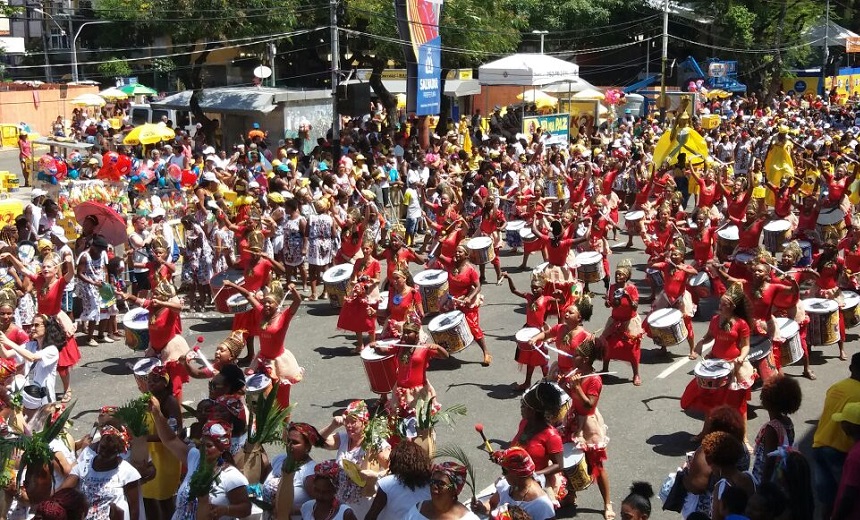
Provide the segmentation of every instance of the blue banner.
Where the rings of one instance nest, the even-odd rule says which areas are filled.
[[[441,37],[437,36],[419,47],[417,85],[416,115],[421,116],[439,114],[441,101],[440,77],[441,73]]]

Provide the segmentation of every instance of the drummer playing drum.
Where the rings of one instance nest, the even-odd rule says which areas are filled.
[[[500,264],[500,252],[501,234],[506,224],[506,220],[503,212],[495,207],[493,199],[488,198],[484,202],[482,209],[480,211],[481,221],[478,228],[478,232],[477,236],[487,236],[493,239],[492,246],[495,253],[491,262],[495,271],[497,282],[502,279]],[[481,283],[486,283],[485,274],[485,264],[479,265],[480,273],[480,279]]]
[[[687,332],[687,340],[689,348],[689,358],[694,360],[697,356],[694,350],[694,334],[692,324],[692,317],[695,312],[693,308],[692,298],[687,288],[687,280],[698,273],[696,269],[684,263],[685,250],[682,240],[676,240],[675,243],[669,245],[666,261],[653,263],[651,267],[662,272],[664,283],[663,289],[655,299],[652,305],[652,312],[666,308],[673,308],[681,311]],[[644,328],[650,337],[650,329],[646,321]],[[663,354],[668,355],[667,346],[661,346]]]
[[[810,320],[804,309],[799,297],[787,300],[779,299],[774,300],[774,316],[790,318],[798,324],[800,341],[803,352],[803,376],[811,380],[815,380],[817,376],[811,371],[809,360],[809,349],[807,341],[807,336]],[[801,246],[796,241],[791,241],[784,249],[781,256],[779,268],[788,276],[792,277],[798,284],[807,281],[814,280],[819,276],[814,270],[807,268],[799,268],[795,267],[802,254]]]
[[[449,291],[450,301],[456,309],[464,313],[466,322],[476,342],[480,347],[483,353],[482,366],[489,367],[492,361],[492,356],[489,352],[484,335],[479,322],[479,308],[483,299],[480,293],[481,289],[478,271],[468,260],[470,254],[464,242],[456,247],[453,259],[449,259],[443,256],[439,256],[439,261],[445,268],[449,275]]]

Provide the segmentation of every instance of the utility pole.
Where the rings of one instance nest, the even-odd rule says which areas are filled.
[[[827,95],[825,83],[827,75],[826,71],[829,55],[829,49],[828,45],[829,35],[829,14],[830,0],[826,0],[825,19],[825,28],[823,48],[823,57],[821,73],[820,87],[819,91],[823,98]],[[849,87],[849,94],[851,89]]]
[[[533,30],[532,33],[540,36],[540,54],[544,54],[544,43],[545,35],[547,35],[549,31],[543,30]]]
[[[271,86],[274,87],[276,86],[276,72],[275,61],[277,49],[276,50],[276,45],[273,41],[270,45],[270,58],[271,78],[272,78],[271,82]]]
[[[663,11],[663,23],[662,46],[661,77],[659,107],[659,120],[662,125],[665,122],[666,114],[666,81],[668,54],[668,28],[669,0],[664,0]]]
[[[339,55],[339,36],[337,16],[338,0],[330,0],[330,18],[331,40],[331,77],[332,99],[332,155],[335,163],[332,167],[335,171],[341,154],[340,137],[340,116],[338,112],[338,91],[340,70]]]

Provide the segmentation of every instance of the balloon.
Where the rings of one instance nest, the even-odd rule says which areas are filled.
[[[68,154],[67,160],[70,164],[74,165],[78,165],[82,163],[83,158],[80,152],[76,151],[73,151]]]
[[[79,173],[77,169],[73,169],[68,171],[68,178],[71,179],[75,180],[79,178]]]
[[[163,177],[159,177],[158,182],[158,186],[161,187],[166,187],[166,179]]]
[[[179,182],[182,178],[182,170],[177,164],[172,163],[167,167],[168,174],[172,180]]]
[[[56,169],[56,178],[59,182],[66,178],[68,171],[67,164],[63,161],[55,161]]]
[[[142,184],[145,185],[149,184],[155,177],[153,172],[148,169],[144,168],[139,171],[137,176]]]
[[[193,186],[197,184],[197,175],[193,172],[189,170],[182,170],[181,186],[185,187],[189,187]]]
[[[130,172],[132,166],[131,159],[126,155],[120,155],[117,160],[116,166],[115,168],[118,173],[123,176]]]

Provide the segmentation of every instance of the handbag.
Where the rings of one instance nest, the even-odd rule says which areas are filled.
[[[680,513],[684,505],[686,499],[687,493],[686,489],[683,484],[684,470],[679,469],[675,473],[668,476],[661,487],[660,496],[663,502],[662,510],[676,512]]]

